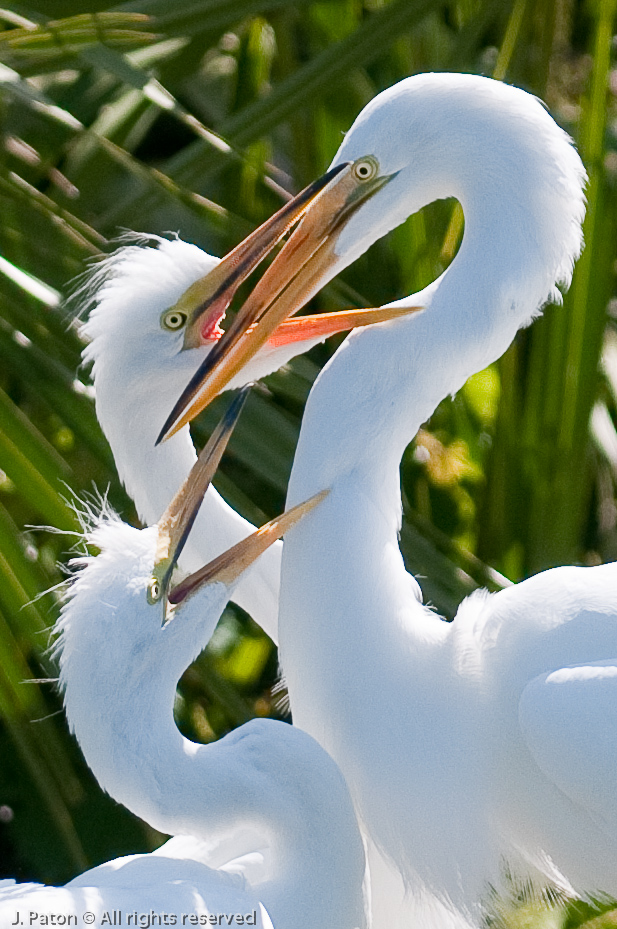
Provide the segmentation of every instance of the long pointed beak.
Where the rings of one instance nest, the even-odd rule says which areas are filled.
[[[359,164],[367,164],[368,159],[361,159],[345,166],[312,201],[301,222],[258,283],[224,335],[214,346],[187,386],[166,421],[157,440],[157,444],[172,435],[189,422],[237,375],[267,341],[276,341],[278,332],[284,333],[290,322],[288,318],[304,305],[332,275],[332,270],[338,261],[335,246],[346,223],[359,207],[390,181],[393,175],[364,177],[356,170]],[[422,308],[386,307],[371,311],[372,318],[365,317],[365,324],[384,321]],[[310,326],[310,316],[297,320],[298,331],[302,331],[302,325]]]
[[[370,325],[421,311],[423,307],[396,306],[395,307],[360,308],[308,315],[285,320],[276,327],[272,334],[268,336],[267,342],[270,347],[275,348],[292,343],[322,339],[335,334]],[[254,324],[247,331],[247,335],[251,335],[259,324]],[[202,406],[197,412],[201,412]]]
[[[326,497],[329,491],[324,490],[272,520],[172,588],[168,595],[169,603],[179,604],[206,584],[222,583],[229,586],[262,554],[277,540],[287,532],[304,516]]]
[[[173,572],[190,532],[206,492],[214,476],[245,402],[250,388],[246,387],[238,394],[217,426],[199,456],[189,475],[159,521],[157,543],[153,572],[149,587],[148,597],[149,603],[156,603],[166,596]]]
[[[348,169],[345,163],[332,169],[303,190],[232,250],[213,270],[190,286],[172,308],[187,315],[183,347],[190,348],[202,344],[204,336],[216,331],[238,288],[295,223],[299,221],[317,195],[338,175]]]

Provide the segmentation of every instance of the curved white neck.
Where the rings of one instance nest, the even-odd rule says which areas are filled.
[[[298,794],[302,794],[302,765],[286,774],[283,761],[280,786],[255,769],[251,749],[245,751],[237,738],[243,730],[257,729],[254,738],[261,743],[265,737],[258,727],[277,724],[269,720],[256,720],[217,743],[197,746],[179,734],[172,716],[173,696],[165,682],[155,678],[150,688],[143,682],[114,706],[105,700],[103,717],[89,721],[85,731],[78,723],[73,727],[89,765],[107,792],[159,831],[174,835],[193,835],[205,841],[214,849],[234,848],[235,855],[257,852],[263,859],[258,880],[250,882],[277,926],[293,929],[321,926],[325,929],[359,929],[364,926],[362,885],[364,873],[362,844],[349,797],[319,797],[313,805],[302,798],[303,810],[287,798],[284,782],[286,776],[299,778]],[[245,845],[240,850],[233,840],[230,846],[224,841],[237,834]],[[228,863],[218,852],[221,866]]]
[[[465,746],[468,720],[459,697],[456,652],[457,623],[447,624],[421,604],[418,586],[405,569],[398,546],[401,511],[399,465],[405,447],[444,397],[459,390],[467,377],[497,359],[553,292],[556,281],[567,280],[580,246],[583,168],[567,139],[537,102],[522,92],[471,76],[425,75],[402,82],[369,105],[347,135],[334,163],[373,154],[389,181],[349,219],[336,245],[344,265],[409,215],[437,197],[457,197],[465,213],[465,233],[460,252],[446,272],[426,290],[399,303],[426,306],[425,313],[353,332],[316,380],[307,403],[289,487],[288,507],[325,488],[331,493],[285,538],[279,618],[281,662],[287,679],[294,722],[313,734],[338,762],[350,785],[370,838],[394,859],[410,885],[417,881],[454,901],[461,900],[461,873],[465,868],[449,835],[436,833],[431,799],[441,794],[456,804],[456,783],[467,791],[479,788],[473,763],[464,776],[465,752],[454,778],[442,763],[441,746]],[[470,863],[468,879],[478,900],[486,878]],[[390,790],[379,790],[385,776]]]
[[[503,125],[498,147],[487,154],[478,147],[478,134],[466,127],[466,113],[450,113],[448,139],[432,134],[425,164],[413,164],[422,176],[439,179],[423,189],[433,197],[457,196],[464,208],[466,227],[461,250],[445,273],[424,291],[399,302],[426,306],[425,313],[353,332],[318,377],[308,398],[290,482],[287,505],[291,506],[328,487],[331,495],[295,529],[285,542],[280,613],[281,661],[289,682],[295,720],[311,719],[308,731],[317,734],[319,707],[326,718],[331,717],[329,683],[319,698],[304,679],[311,679],[310,663],[321,682],[329,679],[327,668],[332,666],[331,684],[336,691],[336,668],[328,654],[341,655],[354,638],[363,645],[353,649],[354,670],[363,678],[355,663],[366,658],[366,672],[379,675],[399,665],[402,651],[419,679],[430,667],[427,651],[444,636],[443,624],[419,603],[416,585],[405,570],[398,546],[401,511],[399,465],[404,449],[444,397],[459,390],[466,378],[495,360],[506,350],[520,325],[529,320],[553,293],[555,280],[564,274],[566,245],[558,237],[570,238],[570,261],[575,250],[578,230],[572,216],[559,227],[554,215],[571,209],[567,187],[549,174],[544,153],[526,131],[507,139]],[[530,168],[527,182],[509,180],[510,160]],[[542,112],[553,128],[560,146],[576,159],[560,129]],[[340,159],[354,154],[353,128],[341,149]],[[537,193],[545,179],[550,193]],[[399,187],[396,198],[405,196]]]
[[[364,480],[386,479],[390,497],[402,451],[441,399],[459,389],[467,377],[501,356],[520,327],[529,323],[547,300],[556,297],[556,282],[569,281],[581,244],[584,168],[564,132],[557,126],[538,101],[518,89],[472,75],[425,74],[406,79],[375,98],[358,117],[337,153],[334,164],[373,154],[388,182],[349,218],[336,241],[337,270],[351,262],[373,242],[434,199],[456,197],[465,215],[465,232],[460,251],[446,272],[424,291],[398,303],[427,306],[422,316],[398,320],[354,332],[318,377],[308,400],[291,478],[288,503],[294,504],[351,472],[362,471]]]

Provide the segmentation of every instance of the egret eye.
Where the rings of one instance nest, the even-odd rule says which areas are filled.
[[[152,577],[149,583],[148,588],[147,596],[149,604],[154,604],[158,602],[160,598],[161,594],[161,590],[159,582],[157,578]]]
[[[353,170],[354,176],[360,181],[366,181],[375,177],[379,169],[379,166],[377,160],[371,156],[369,156],[358,160],[354,165]]]
[[[178,310],[173,309],[165,312],[161,318],[161,324],[162,328],[172,331],[180,330],[185,324],[187,320],[187,314]]]

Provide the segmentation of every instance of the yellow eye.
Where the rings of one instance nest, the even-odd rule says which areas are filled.
[[[165,312],[161,318],[161,324],[162,328],[172,331],[180,330],[185,324],[187,320],[187,314],[178,310],[173,309]]]
[[[370,156],[357,160],[353,167],[353,172],[356,178],[360,181],[367,181],[375,177],[379,169],[379,165],[376,159]]]
[[[147,599],[150,604],[154,604],[158,602],[160,598],[161,594],[160,585],[156,577],[152,577],[150,581],[148,586]]]

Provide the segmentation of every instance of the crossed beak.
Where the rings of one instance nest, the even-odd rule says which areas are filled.
[[[175,586],[171,586],[172,574],[191,530],[206,492],[213,478],[242,409],[250,388],[246,387],[239,393],[214,431],[186,480],[159,521],[155,561],[148,589],[148,601],[153,604],[163,601],[164,623],[167,618],[167,603],[179,604],[207,584],[222,583],[229,587],[271,545],[284,534],[327,495],[327,491],[323,491],[272,520]]]
[[[336,244],[345,225],[358,208],[390,181],[394,175],[379,176],[375,159],[369,157],[338,165],[308,188],[296,200],[302,199],[301,205],[294,210],[294,201],[286,205],[287,217],[294,215],[282,232],[284,223],[276,220],[277,214],[260,229],[270,228],[267,234],[254,233],[235,250],[243,255],[244,266],[253,268],[300,217],[301,221],[254,289],[225,332],[198,369],[167,419],[157,439],[157,444],[172,435],[193,419],[239,373],[266,342],[276,345],[315,338],[405,315],[419,308],[401,307],[355,310],[289,319],[332,277],[339,258],[336,252]],[[234,270],[228,264],[228,279],[224,266],[235,253],[231,253],[215,270],[219,288],[226,292],[226,279],[235,283]],[[273,241],[272,229],[279,236]]]
[[[331,170],[307,187],[231,251],[213,270],[190,286],[175,304],[174,309],[186,313],[188,321],[185,329],[184,348],[191,348],[202,344],[204,339],[222,334],[218,326],[239,287],[258,265],[273,249],[280,240],[303,215],[315,198],[346,166],[342,165]]]
[[[147,599],[152,603],[167,599],[173,572],[187,540],[208,488],[212,481],[243,407],[250,388],[246,387],[236,397],[208,440],[187,478],[174,497],[159,521],[154,566]]]
[[[179,604],[206,584],[222,583],[229,587],[246,570],[251,566],[256,559],[326,497],[329,491],[323,490],[306,501],[292,508],[265,524],[250,535],[197,571],[186,578],[170,590],[168,597],[170,603]]]

